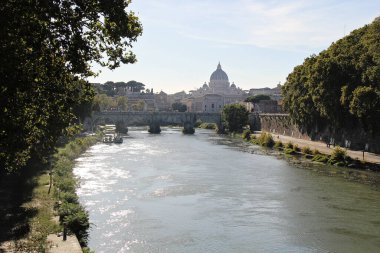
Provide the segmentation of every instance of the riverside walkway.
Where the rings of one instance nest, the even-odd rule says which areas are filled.
[[[47,251],[49,253],[81,253],[83,252],[79,243],[75,235],[68,235],[66,241],[63,241],[62,235],[58,237],[56,234],[50,234],[47,239],[48,248]]]
[[[312,149],[316,149],[325,154],[331,154],[334,149],[334,147],[327,147],[325,142],[315,141],[306,140],[288,136],[275,134],[272,134],[274,140],[276,141],[280,140],[283,144],[291,142],[294,144],[296,144],[300,147],[305,147],[307,146]],[[380,155],[368,152],[364,152],[364,161],[377,164],[380,164]],[[363,160],[363,151],[356,151],[347,149],[347,153],[351,158],[356,159]],[[255,134],[256,136],[260,135],[261,131],[256,131]]]

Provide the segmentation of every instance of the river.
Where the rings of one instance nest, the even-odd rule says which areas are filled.
[[[81,202],[89,212],[91,225],[89,247],[98,253],[105,252],[192,252],[380,252],[380,193],[365,185],[349,182],[341,178],[322,176],[312,171],[294,167],[285,160],[262,154],[259,147],[235,145],[234,140],[218,136],[211,131],[197,129],[195,135],[183,135],[180,129],[166,128],[158,135],[148,134],[146,130],[136,129],[132,130],[122,144],[98,144],[90,148],[77,162],[74,172],[80,179],[78,193]]]

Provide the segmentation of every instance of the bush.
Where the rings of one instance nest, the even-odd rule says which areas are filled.
[[[296,151],[297,148],[299,148],[291,142],[288,142],[290,143],[286,143],[284,146],[284,150],[283,148],[285,154],[292,155],[296,154],[297,149]]]
[[[73,212],[69,214],[64,217],[64,222],[67,226],[70,231],[76,234],[81,245],[86,245],[88,237],[88,232],[87,232],[90,226],[89,220],[88,217],[88,213],[82,206],[78,205],[77,206],[78,208]]]
[[[293,148],[284,148],[284,153],[289,155],[293,155],[297,153],[296,152]]]
[[[286,143],[284,147],[286,149],[292,149],[293,151],[294,146],[292,142],[288,142],[290,143]]]
[[[259,139],[254,135],[251,135],[251,139],[250,142],[255,145],[262,145],[259,143]]]
[[[274,145],[274,148],[278,149],[282,149],[284,146],[282,142],[280,141],[276,141]]]
[[[342,148],[338,146],[334,148],[334,149],[330,156],[330,158],[328,161],[329,164],[332,164],[338,166],[347,166],[352,160],[347,154],[347,152]]]
[[[75,204],[79,203],[78,198],[78,197],[75,193],[69,192],[64,192],[60,194],[60,197],[63,202],[70,203],[77,203]]]
[[[217,129],[217,125],[214,123],[201,123],[199,126],[199,128],[206,129],[214,130]]]
[[[326,155],[321,154],[317,154],[312,158],[312,162],[313,161],[324,163],[327,163],[329,159],[330,158]]]
[[[69,143],[64,147],[60,149],[54,157],[55,161],[53,166],[55,187],[55,196],[60,198],[56,207],[58,208],[58,213],[60,217],[60,221],[66,225],[72,233],[73,232],[77,236],[81,246],[86,246],[88,236],[89,222],[88,214],[85,210],[79,203],[78,198],[75,192],[77,183],[73,175],[72,170],[74,163],[74,159],[86,150],[90,146],[96,143],[97,139],[96,135],[91,137],[88,137],[77,139]]]
[[[272,135],[268,133],[264,132],[262,132],[258,139],[259,144],[262,146],[269,147],[273,147],[275,143],[274,142]]]
[[[307,155],[311,155],[312,154],[312,150],[307,146],[306,146],[302,148],[301,151],[303,154]]]
[[[248,141],[251,139],[251,134],[252,134],[250,129],[245,129],[242,134],[242,138]]]
[[[314,149],[312,152],[312,153],[314,156],[320,154],[322,154],[318,151],[320,150]]]

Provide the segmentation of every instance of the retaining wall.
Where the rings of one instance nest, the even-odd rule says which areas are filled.
[[[358,127],[353,129],[348,132],[340,131],[332,132],[328,129],[318,129],[317,127],[308,134],[304,128],[298,126],[292,122],[288,114],[259,114],[251,113],[249,116],[249,123],[251,128],[255,131],[264,131],[272,133],[274,135],[278,134],[308,140],[328,142],[332,142],[336,145],[344,147],[348,146],[350,149],[357,150],[364,150],[376,153],[380,153],[380,136],[370,136],[362,129]]]

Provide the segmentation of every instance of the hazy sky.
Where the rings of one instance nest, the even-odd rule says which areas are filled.
[[[301,64],[305,58],[326,48],[333,42],[351,31],[371,22],[380,14],[380,0],[237,0],[134,0],[130,7],[140,18],[144,31],[132,49],[137,56],[138,62],[132,65],[124,65],[113,71],[102,69],[98,77],[89,80],[94,82],[137,80],[146,84],[146,88],[153,88],[155,92],[164,91],[170,93],[198,88],[206,81],[208,82],[211,74],[216,68],[219,61],[231,82],[244,89],[276,86],[279,82],[284,83],[287,76],[295,66]],[[94,66],[94,70],[99,70],[99,66]]]

